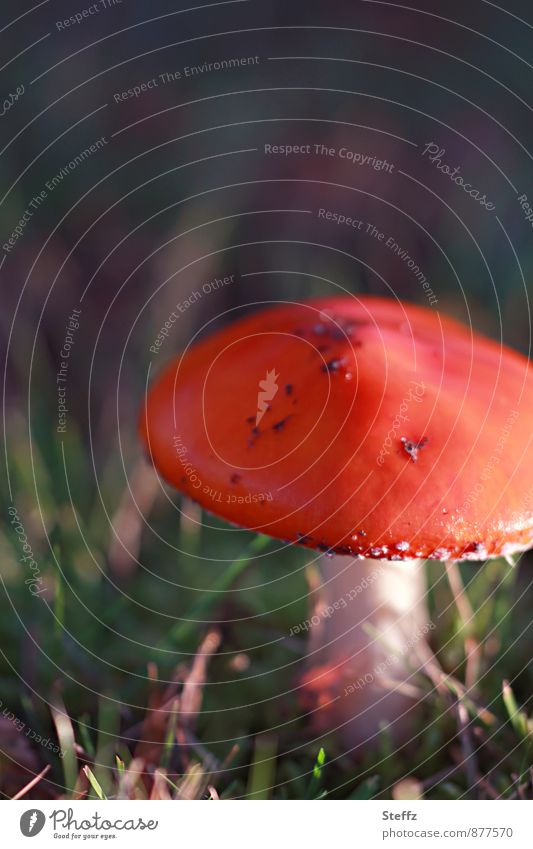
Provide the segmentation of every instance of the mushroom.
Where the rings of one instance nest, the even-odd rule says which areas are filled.
[[[207,510],[234,524],[319,551],[322,581],[320,600],[310,619],[290,630],[309,634],[308,666],[300,684],[318,728],[339,728],[343,739],[351,747],[361,744],[387,722],[397,740],[405,733],[417,694],[411,677],[433,624],[428,619],[423,561],[483,560],[522,551],[533,545],[533,487],[529,478],[533,462],[529,408],[533,394],[533,375],[526,358],[434,311],[388,299],[352,296],[280,304],[247,316],[196,343],[168,365],[147,393],[140,419],[141,434],[150,457],[164,478]]]

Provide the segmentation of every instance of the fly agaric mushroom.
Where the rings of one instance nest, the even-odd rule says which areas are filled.
[[[532,447],[529,407],[533,393],[533,375],[526,358],[433,311],[392,300],[364,296],[331,298],[277,305],[241,319],[197,343],[165,368],[148,393],[139,424],[149,456],[165,479],[209,511],[237,525],[327,553],[321,560],[322,602],[312,619],[308,670],[302,684],[314,714],[323,718],[322,727],[342,726],[343,739],[353,746],[377,731],[381,721],[392,723],[413,704],[412,687],[404,683],[412,668],[409,647],[429,629],[422,558],[442,561],[481,560],[525,550],[533,544]]]

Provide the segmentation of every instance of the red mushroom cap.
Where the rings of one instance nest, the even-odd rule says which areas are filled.
[[[207,509],[233,523],[314,548],[378,558],[482,559],[528,548],[533,542],[533,456],[532,435],[533,373],[526,358],[429,309],[373,297],[342,297],[279,305],[245,317],[191,347],[166,368],[149,391],[139,423],[149,455],[165,479]]]

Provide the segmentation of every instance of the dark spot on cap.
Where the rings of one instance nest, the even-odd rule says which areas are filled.
[[[248,445],[249,447],[253,447],[257,438],[261,435],[261,433],[258,427],[254,426],[251,431],[252,435],[252,438],[248,440]]]
[[[286,384],[285,387],[285,392],[288,396],[292,395],[293,389],[293,388],[292,384]]]
[[[315,335],[326,336],[331,339],[336,340],[341,340],[349,338],[354,330],[355,324],[353,321],[347,321],[342,317],[325,315],[323,321],[318,323],[314,326],[312,331]]]
[[[418,440],[410,440],[405,437],[401,437],[401,441],[403,445],[403,448],[410,457],[413,462],[417,462],[418,458],[419,451],[426,446],[429,440],[426,436]]]
[[[231,475],[230,481],[232,484],[236,484],[240,482],[241,480],[241,475],[235,473]]]
[[[283,419],[275,423],[272,427],[273,430],[278,431],[282,430],[290,417],[290,414]]]
[[[343,340],[351,338],[353,330],[355,326],[353,322],[346,322],[340,321],[338,326],[332,326],[329,334],[333,339],[338,340]]]
[[[326,362],[321,365],[321,370],[326,373],[335,373],[340,369],[343,364],[343,360],[339,358],[335,358]]]
[[[246,420],[248,424],[252,424],[256,421],[256,417],[255,415],[247,418]]]
[[[334,548],[335,553],[336,553],[340,555],[352,555],[353,553],[353,549],[351,546],[347,545],[339,545]]]
[[[312,538],[311,536],[303,533],[299,531],[297,531],[297,542],[301,544],[305,544],[306,543],[311,542]]]
[[[478,553],[484,550],[485,546],[480,542],[472,542],[465,546],[463,550],[463,554],[474,553]]]

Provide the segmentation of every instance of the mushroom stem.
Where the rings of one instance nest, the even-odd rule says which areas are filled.
[[[423,561],[415,560],[400,562],[367,559],[359,560],[337,555],[333,557],[324,556],[320,562],[323,581],[312,624],[304,691],[315,696],[309,706],[317,709],[314,716],[318,730],[329,731],[336,729],[344,743],[351,748],[377,742],[371,739],[384,725],[389,725],[393,740],[398,743],[407,738],[412,711],[421,694],[411,673],[421,665],[416,660],[416,642],[423,640],[431,627],[426,605],[426,587]]]

